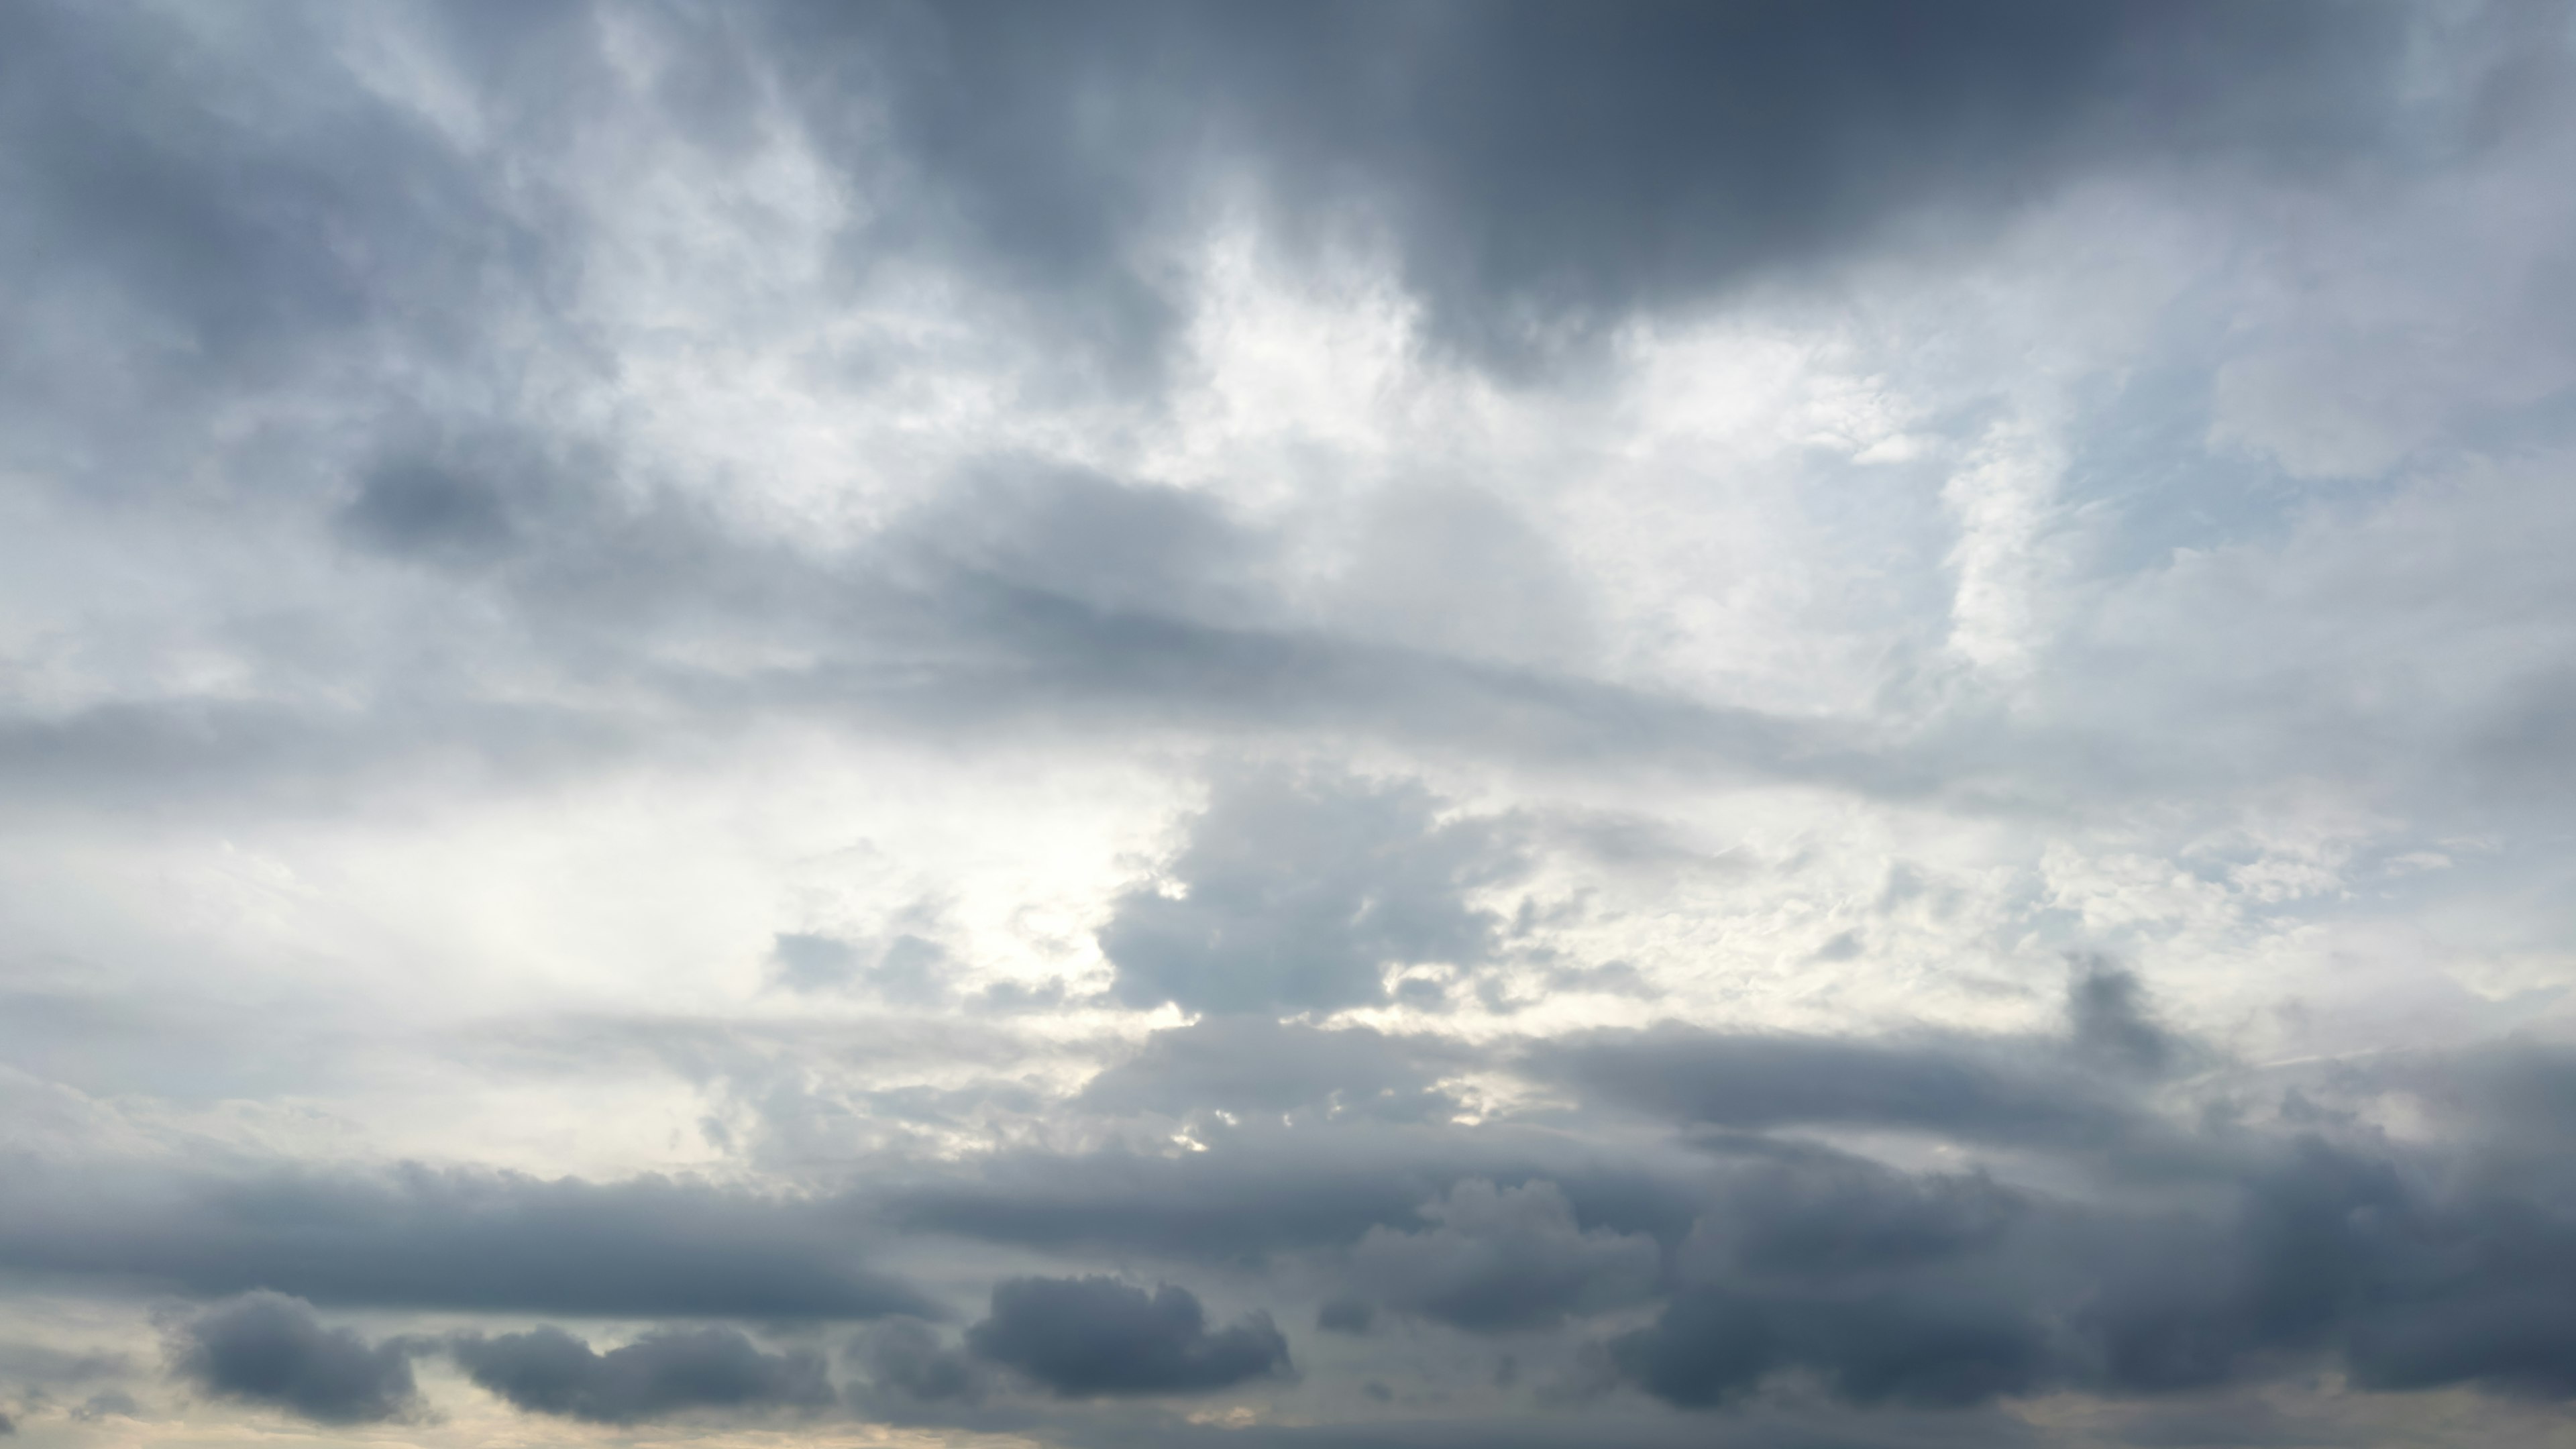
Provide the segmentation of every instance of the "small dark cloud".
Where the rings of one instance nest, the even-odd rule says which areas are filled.
[[[524,1410],[611,1424],[635,1423],[703,1409],[746,1411],[821,1408],[836,1400],[822,1358],[810,1350],[767,1353],[738,1330],[718,1327],[659,1330],[603,1354],[557,1327],[490,1337],[467,1335],[451,1340],[450,1351],[472,1381]]]
[[[1112,994],[1133,1007],[1173,1003],[1193,1012],[1322,1012],[1386,1002],[1389,970],[1414,963],[1477,968],[1495,957],[1502,919],[1471,901],[1472,892],[1517,876],[1524,864],[1510,832],[1499,821],[1442,817],[1443,803],[1418,784],[1264,769],[1223,776],[1161,881],[1122,894],[1099,942],[1118,972]]]
[[[349,1328],[325,1328],[303,1300],[265,1291],[249,1293],[211,1308],[175,1328],[170,1338],[175,1371],[204,1390],[223,1397],[285,1409],[318,1422],[341,1424],[384,1421],[408,1416],[418,1408],[409,1345],[398,1342],[370,1344]]]
[[[1256,1313],[1211,1333],[1198,1299],[1188,1291],[1166,1283],[1149,1293],[1113,1278],[1030,1278],[1013,1279],[995,1288],[989,1317],[968,1329],[967,1344],[977,1356],[1020,1372],[1064,1397],[1205,1393],[1289,1369],[1288,1345],[1266,1314]]]
[[[343,531],[366,547],[391,555],[465,562],[497,555],[510,544],[514,531],[501,491],[487,476],[426,460],[409,460],[385,466],[369,476],[360,492],[339,517]]]
[[[2073,1049],[2086,1064],[2147,1075],[2160,1074],[2186,1059],[2190,1044],[2159,1025],[2151,1016],[2142,984],[2134,973],[2102,958],[2086,956],[2073,961],[2067,1006]]]

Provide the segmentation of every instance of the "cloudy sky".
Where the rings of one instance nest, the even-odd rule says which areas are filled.
[[[0,7],[0,1435],[25,1446],[811,1444],[1000,1449],[2059,1449],[2576,1444],[2576,126],[2576,12],[2561,3],[1051,3],[345,3],[26,0]]]

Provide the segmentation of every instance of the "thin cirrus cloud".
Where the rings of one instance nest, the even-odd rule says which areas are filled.
[[[581,1426],[657,1442],[746,1431],[1067,1445],[2555,1443],[2573,1400],[2565,807],[2575,247],[2576,30],[2564,5],[1530,4],[563,5],[11,10],[0,25],[0,1261],[0,1433],[47,1445],[386,1432],[456,1445]]]

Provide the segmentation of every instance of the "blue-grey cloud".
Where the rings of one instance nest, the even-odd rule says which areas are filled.
[[[414,1168],[378,1176],[285,1168],[244,1176],[80,1172],[26,1160],[3,1190],[8,1224],[0,1230],[0,1263],[23,1273],[135,1280],[208,1296],[270,1288],[322,1303],[603,1315],[850,1319],[932,1310],[910,1286],[862,1265],[852,1247],[853,1221],[831,1207],[651,1178],[612,1184]]]
[[[179,1325],[172,1334],[173,1365],[181,1375],[211,1394],[281,1408],[323,1423],[365,1423],[400,1418],[417,1410],[417,1392],[411,1366],[411,1346],[396,1342],[372,1344],[349,1328],[326,1328],[302,1300],[263,1290],[226,1301]]]
[[[566,1331],[551,1326],[497,1336],[467,1335],[454,1339],[447,1348],[472,1381],[523,1410],[610,1424],[628,1424],[702,1409],[744,1413],[788,1409],[816,1410],[836,1401],[821,1355],[809,1350],[766,1352],[738,1330],[718,1327],[658,1330],[602,1354]]]
[[[965,1342],[977,1356],[1015,1370],[1065,1397],[1205,1393],[1289,1369],[1288,1343],[1263,1313],[1211,1331],[1196,1296],[1168,1283],[1150,1292],[1110,1277],[1074,1279],[1019,1278],[995,1287],[990,1316],[969,1328]]]

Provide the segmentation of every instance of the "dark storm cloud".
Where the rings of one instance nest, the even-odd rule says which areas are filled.
[[[1773,266],[1846,252],[1926,206],[1987,216],[2008,210],[2066,175],[2135,157],[2249,155],[2264,163],[2313,165],[2379,139],[2396,92],[2405,16],[2370,7],[2001,3],[1568,7],[1518,0],[1503,4],[1337,4],[1294,7],[987,3],[863,15],[824,6],[772,12],[782,70],[823,136],[879,117],[852,97],[879,98],[927,199],[892,230],[927,230],[965,247],[1115,357],[1148,355],[1173,311],[1157,275],[1159,234],[1184,219],[1191,190],[1249,173],[1288,221],[1359,216],[1388,233],[1437,333],[1490,360],[1518,360],[1647,307],[1679,302]]]
[[[836,1401],[822,1358],[813,1351],[765,1352],[738,1330],[717,1327],[654,1332],[602,1354],[581,1339],[551,1326],[491,1337],[468,1335],[451,1340],[449,1350],[472,1381],[524,1410],[610,1424],[627,1424],[698,1410],[820,1409]]]
[[[1810,1372],[1853,1403],[1969,1404],[1997,1395],[2061,1388],[2141,1394],[2204,1390],[2332,1359],[2361,1387],[2394,1391],[2474,1382],[2560,1398],[2576,1390],[2564,1366],[2576,1344],[2576,1316],[2562,1307],[2576,1278],[2576,1233],[2546,1181],[2301,1136],[2252,1149],[2214,1208],[2128,1208],[2056,1199],[1971,1178],[1913,1177],[1856,1163],[1771,1178],[1714,1206],[1681,1254],[1682,1283],[1656,1325],[1617,1341],[1617,1362],[1650,1392],[1682,1405],[1730,1403],[1783,1370]]]
[[[915,1226],[1056,1250],[1254,1263],[1289,1251],[1347,1265],[1349,1293],[1326,1316],[1337,1331],[1362,1327],[1367,1303],[1477,1332],[1529,1328],[1599,1309],[1664,1299],[1655,1324],[1613,1341],[1616,1368],[1651,1394],[1686,1407],[1739,1404],[1784,1376],[1803,1376],[1852,1405],[1972,1406],[2002,1396],[2063,1390],[2149,1395],[2216,1390],[2332,1362],[2361,1387],[2391,1391],[2471,1383],[2554,1397],[2576,1394],[2576,1220],[2567,1217],[2560,1118],[2573,1100],[2563,1053],[2520,1044],[2338,1079],[2355,1104],[2448,1083],[2446,1140],[2405,1147],[2280,1085],[2187,1113],[2156,1105],[2157,1070],[2210,1054],[2157,1025],[2136,982],[2095,961],[2073,972],[2063,1036],[1806,1043],[1746,1051],[1743,1039],[1644,1033],[1585,1041],[1590,1066],[1633,1053],[1615,1099],[1664,1072],[1679,1084],[1648,1102],[1735,1129],[1688,1156],[1632,1145],[1574,1152],[1561,1135],[1503,1124],[1435,1129],[1354,1122],[1207,1131],[1200,1150],[1168,1156],[996,1154],[959,1179],[897,1190],[890,1206]],[[2006,1146],[2077,1185],[2048,1191],[1975,1172],[1911,1172],[1762,1131],[1800,1125],[1891,1127]]]
[[[1502,918],[1470,901],[1472,891],[1510,880],[1526,866],[1505,824],[1491,820],[1438,818],[1442,803],[1419,785],[1260,771],[1220,778],[1207,809],[1191,822],[1187,841],[1165,870],[1168,883],[1142,886],[1121,895],[1099,940],[1117,971],[1113,995],[1134,1007],[1171,1003],[1193,1012],[1321,1012],[1386,1002],[1389,970],[1423,963],[1470,970],[1490,962],[1499,945]]]
[[[325,1328],[303,1300],[259,1291],[228,1301],[177,1327],[172,1334],[173,1365],[180,1374],[203,1389],[225,1397],[282,1408],[324,1423],[376,1422],[406,1416],[418,1407],[408,1345],[396,1342],[371,1345],[352,1330]]]
[[[21,1158],[0,1190],[0,1266],[28,1273],[133,1280],[206,1296],[268,1287],[322,1303],[604,1315],[847,1319],[930,1310],[910,1288],[857,1262],[850,1215],[829,1205],[764,1197],[656,1179],[607,1184],[413,1168],[376,1176],[291,1170],[231,1177],[79,1172]]]
[[[1288,1370],[1288,1344],[1266,1315],[1258,1313],[1211,1332],[1198,1299],[1186,1290],[1165,1283],[1151,1292],[1110,1277],[1071,1279],[1019,1278],[995,1287],[989,1316],[968,1330],[966,1344],[980,1358],[1014,1369],[1065,1397],[1201,1393]]]

